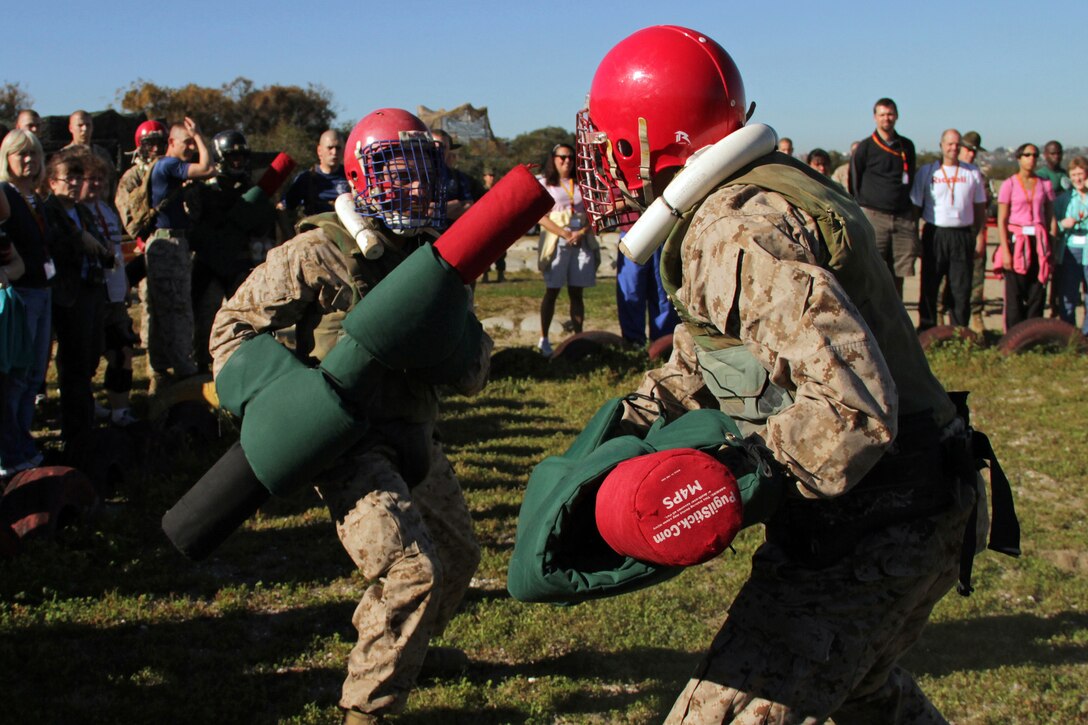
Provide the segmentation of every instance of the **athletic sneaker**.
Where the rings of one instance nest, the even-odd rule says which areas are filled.
[[[130,408],[126,407],[113,410],[111,416],[111,424],[118,427],[125,427],[140,422],[132,413]]]
[[[542,337],[538,342],[537,346],[540,350],[542,356],[549,358],[552,356],[553,352],[552,346],[547,338]]]

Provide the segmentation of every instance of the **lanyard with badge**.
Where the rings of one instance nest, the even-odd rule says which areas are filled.
[[[880,148],[889,153],[900,157],[903,163],[902,184],[909,185],[909,167],[906,153],[902,150],[896,151],[883,143],[875,131],[872,135],[872,139]]]
[[[1067,241],[1068,245],[1074,247],[1083,248],[1088,245],[1088,236],[1078,229],[1084,222],[1086,215],[1085,209],[1086,205],[1085,200],[1085,195],[1079,192],[1074,191],[1067,213],[1068,217],[1073,217],[1073,208],[1075,205],[1076,220],[1069,234]]]
[[[1032,190],[1030,193],[1018,173],[1015,177],[1020,186],[1025,197],[1033,220],[1034,220],[1034,210],[1033,203],[1035,192],[1037,189],[1037,184],[1032,186]],[[1036,232],[1034,224],[1021,226],[1021,233],[1026,236],[1035,236]]]
[[[49,252],[47,238],[47,228],[45,220],[38,206],[38,200],[36,196],[26,196],[24,198],[40,230],[44,248],[46,253],[46,259],[43,265],[46,280],[51,280],[56,274],[56,266]]]
[[[568,195],[570,199],[571,211],[570,221],[567,227],[572,231],[576,231],[582,228],[583,224],[582,215],[575,211],[575,180],[571,178],[569,189],[560,178],[560,185]]]
[[[956,164],[954,175],[950,179],[946,171],[943,162],[940,167],[940,168],[946,184],[949,188],[950,192],[950,206],[954,208],[955,206],[955,187],[959,180],[959,163]]]

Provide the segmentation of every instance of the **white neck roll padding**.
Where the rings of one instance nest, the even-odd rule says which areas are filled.
[[[366,259],[376,259],[382,256],[384,249],[383,242],[379,234],[367,225],[366,218],[357,211],[352,194],[346,191],[337,197],[334,203],[334,207],[339,219],[349,233],[355,240],[360,250]]]
[[[638,219],[619,244],[620,251],[634,262],[644,265],[664,242],[679,217],[693,208],[724,180],[752,162],[775,150],[778,136],[771,127],[764,124],[751,124],[741,128],[712,145],[699,150],[689,158],[683,168]]]

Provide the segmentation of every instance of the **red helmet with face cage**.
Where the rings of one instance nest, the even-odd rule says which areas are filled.
[[[167,129],[160,121],[148,120],[140,124],[137,128],[134,135],[136,148],[139,149],[143,143],[157,140],[165,143],[167,135]]]
[[[344,169],[347,180],[353,191],[357,210],[363,215],[381,219],[391,230],[400,232],[425,227],[443,228],[445,224],[446,170],[440,146],[424,123],[416,116],[405,110],[387,108],[374,111],[358,122],[348,137],[344,157]]]
[[[713,40],[697,31],[677,26],[655,26],[638,31],[620,42],[605,56],[594,75],[585,110],[577,115],[578,176],[589,214],[600,232],[632,221],[652,199],[659,174],[680,166],[697,150],[714,143],[745,125],[746,101],[741,75],[729,54]]]

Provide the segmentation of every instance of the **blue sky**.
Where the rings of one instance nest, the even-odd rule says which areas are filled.
[[[916,2],[912,3],[707,1],[519,2],[442,3],[408,0],[385,2],[266,3],[113,1],[96,5],[41,1],[20,3],[4,13],[6,30],[0,46],[0,81],[21,82],[42,114],[66,114],[78,107],[93,111],[118,105],[117,91],[140,78],[173,87],[191,82],[214,87],[242,75],[259,85],[320,83],[333,92],[340,121],[351,121],[383,106],[451,108],[465,102],[488,107],[494,133],[506,138],[550,124],[572,129],[597,63],[612,45],[639,28],[656,24],[685,24],[714,38],[731,53],[741,70],[749,100],[758,103],[755,118],[794,140],[798,153],[817,146],[840,150],[872,131],[872,103],[882,95],[896,99],[901,113],[898,129],[923,149],[937,150],[940,132],[947,127],[980,131],[986,148],[1058,139],[1068,146],[1088,146],[1088,89],[1070,80],[1082,75],[1087,40],[1075,47],[1067,39],[1088,29],[1088,2]]]

